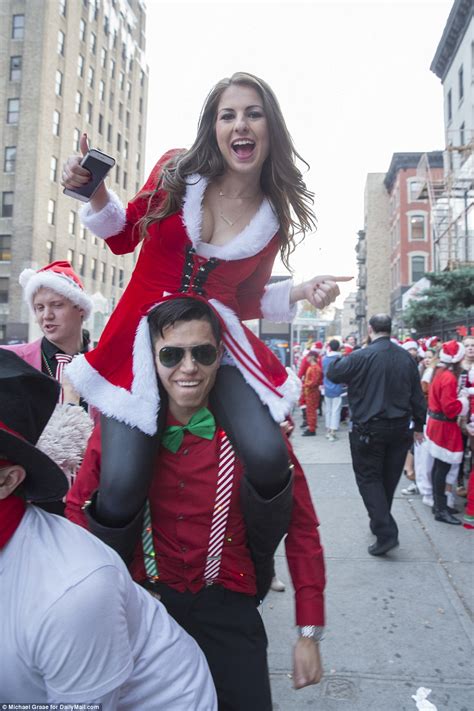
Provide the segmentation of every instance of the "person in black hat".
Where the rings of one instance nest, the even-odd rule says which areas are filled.
[[[171,618],[158,600],[133,582],[117,554],[79,526],[28,503],[31,498],[38,502],[59,500],[66,493],[67,481],[63,471],[35,445],[54,409],[60,390],[57,382],[29,365],[13,353],[0,349],[0,598],[0,637],[2,641],[2,662],[0,666],[1,699],[3,703],[101,703],[104,711],[129,711],[148,708],[177,710],[217,711],[215,691],[205,658],[192,638]]]

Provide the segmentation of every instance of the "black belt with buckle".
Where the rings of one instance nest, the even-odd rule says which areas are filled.
[[[439,421],[450,422],[457,422],[457,417],[455,418],[448,418],[447,416],[440,412],[435,412],[431,410],[428,410],[428,414],[431,418]]]

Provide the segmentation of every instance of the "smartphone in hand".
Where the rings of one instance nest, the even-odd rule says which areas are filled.
[[[71,189],[65,188],[63,191],[64,194],[85,202],[87,202],[93,197],[99,186],[110,170],[115,164],[115,159],[97,149],[90,149],[81,162],[81,166],[86,169],[91,173],[91,180],[85,185],[79,188]]]

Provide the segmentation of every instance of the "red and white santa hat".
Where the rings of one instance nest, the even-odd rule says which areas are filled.
[[[465,350],[463,344],[454,340],[452,340],[443,344],[439,355],[439,358],[442,363],[451,364],[460,362],[464,358]]]
[[[427,339],[426,340],[426,346],[429,348],[433,348],[433,349],[437,347],[439,343],[439,339],[437,336],[433,336]]]
[[[56,261],[36,271],[30,268],[22,271],[19,277],[19,282],[24,291],[24,298],[33,311],[33,300],[36,293],[40,288],[48,288],[62,295],[84,311],[86,319],[91,315],[93,304],[92,299],[86,294],[83,284],[79,277],[74,271],[70,263],[66,261]]]
[[[401,344],[402,348],[406,350],[406,351],[411,350],[417,350],[418,352],[418,345],[416,341],[414,339],[410,338],[406,338]]]

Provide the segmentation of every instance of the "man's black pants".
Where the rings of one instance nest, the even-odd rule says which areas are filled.
[[[221,586],[212,586],[195,593],[187,592],[181,593],[163,584],[157,583],[155,589],[159,592],[162,602],[175,620],[195,639],[206,656],[218,695],[219,711],[271,711],[272,707],[267,657],[267,637],[262,620],[257,608],[256,598],[227,590]]]
[[[371,531],[381,543],[398,536],[398,527],[391,513],[391,508],[394,494],[402,473],[407,453],[414,436],[409,427],[409,421],[404,420],[377,420],[361,426],[354,423],[350,438],[352,461],[358,487],[369,516]]]

